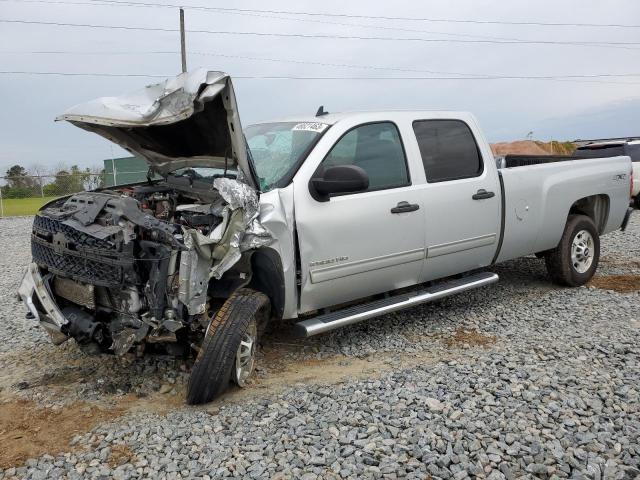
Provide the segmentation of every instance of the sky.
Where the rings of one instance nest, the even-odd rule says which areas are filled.
[[[187,68],[203,67],[236,76],[359,77],[341,80],[234,79],[234,83],[243,125],[280,117],[313,114],[321,104],[329,111],[400,109],[472,111],[491,142],[524,139],[530,131],[539,140],[640,135],[640,28],[533,25],[484,22],[592,23],[640,26],[640,1],[554,0],[525,1],[483,0],[366,2],[362,0],[334,1],[239,0],[232,2],[185,0]],[[180,72],[178,9],[148,4],[169,4],[172,0],[131,0],[148,6],[131,5],[122,0],[0,0],[0,175],[13,164],[48,170],[63,165],[100,166],[103,159],[127,154],[103,138],[53,119],[71,106],[101,96],[117,95],[156,82],[158,78],[41,75],[5,72],[99,73],[173,76]],[[160,30],[98,28],[7,22],[2,20],[155,28]],[[194,30],[320,35],[324,38],[264,36],[198,32]],[[477,76],[565,76],[561,80],[519,79],[479,80]],[[636,75],[571,79],[568,75]],[[291,11],[345,16],[298,15],[272,12]],[[201,5],[241,10],[206,10],[188,7]],[[536,41],[544,43],[504,43],[504,39]],[[371,39],[384,36],[395,40]],[[442,77],[434,80],[414,77]]]

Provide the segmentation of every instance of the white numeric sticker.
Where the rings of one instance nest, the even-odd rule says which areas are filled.
[[[300,123],[295,125],[292,130],[295,131],[310,131],[320,133],[324,131],[329,125],[323,123],[317,122],[306,122]]]

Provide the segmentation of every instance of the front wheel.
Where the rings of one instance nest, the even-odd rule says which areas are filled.
[[[248,288],[244,288],[236,291],[223,305],[211,320],[192,370],[187,389],[187,403],[193,405],[209,402],[226,390],[231,379],[241,387],[245,386],[254,369],[258,338],[258,333],[263,325],[269,319],[270,305],[268,297],[262,293]]]
[[[592,278],[597,268],[600,254],[600,241],[597,229],[592,219],[584,215],[569,215],[561,240],[557,247],[549,251],[545,258],[547,270],[553,282],[562,285],[574,287],[584,285]]]

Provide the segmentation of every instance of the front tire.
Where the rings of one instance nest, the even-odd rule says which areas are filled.
[[[598,265],[600,253],[600,241],[597,229],[592,219],[584,215],[569,215],[562,237],[557,247],[549,251],[545,258],[547,270],[553,282],[560,285],[575,287],[586,284],[594,275]]]
[[[634,207],[639,210],[640,210],[640,192],[634,199]]]
[[[236,291],[223,305],[211,320],[192,370],[187,389],[187,403],[193,405],[209,402],[225,391],[231,379],[241,387],[245,386],[253,371],[258,340],[258,332],[269,317],[270,305],[268,297],[262,293],[248,288],[244,288]]]

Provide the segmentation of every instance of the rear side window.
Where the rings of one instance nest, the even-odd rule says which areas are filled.
[[[418,143],[427,179],[430,183],[467,178],[479,176],[483,170],[483,164],[478,147],[471,131],[467,124],[458,120],[421,120],[413,122],[413,127]]]
[[[344,134],[332,148],[321,164],[321,168],[325,168],[339,165],[355,165],[364,169],[369,178],[369,191],[405,186],[410,184],[404,150],[397,127],[392,122],[381,122],[358,126]]]

